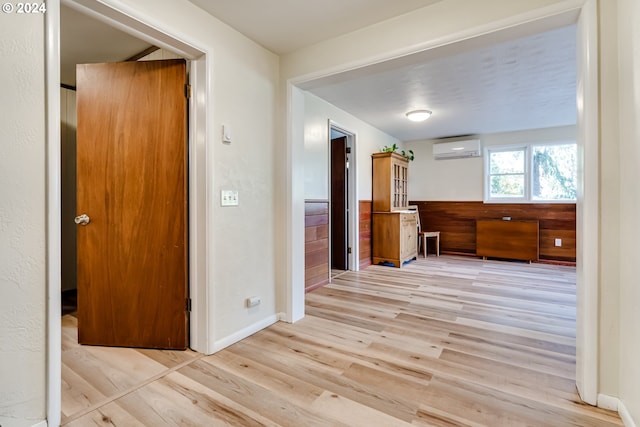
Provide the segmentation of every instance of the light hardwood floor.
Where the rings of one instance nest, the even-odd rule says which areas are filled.
[[[107,425],[122,426],[368,426],[592,426],[603,427],[623,425],[617,414],[581,404],[574,386],[575,356],[575,268],[505,262],[443,256],[418,259],[401,269],[373,266],[357,273],[349,272],[334,279],[332,284],[307,294],[307,317],[294,324],[276,324],[210,357],[194,353],[77,346],[74,316],[63,317],[63,424],[71,426]]]

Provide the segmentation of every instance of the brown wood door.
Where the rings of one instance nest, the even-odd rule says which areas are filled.
[[[186,310],[187,287],[187,102],[185,94],[186,65],[184,60],[169,60],[77,65],[77,213],[89,215],[90,221],[87,225],[78,225],[78,337],[81,344],[154,348],[183,349],[187,346],[188,314]]]
[[[347,158],[346,147],[347,137],[339,137],[331,140],[331,269],[346,270],[348,265],[347,242],[347,174],[346,164]]]

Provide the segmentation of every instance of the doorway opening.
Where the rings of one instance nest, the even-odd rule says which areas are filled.
[[[207,196],[205,185],[208,163],[204,144],[197,142],[206,140],[208,116],[205,112],[210,108],[211,90],[207,84],[208,58],[203,48],[184,42],[170,29],[164,29],[146,15],[135,16],[118,8],[95,2],[91,3],[80,0],[67,0],[64,5],[154,45],[172,52],[190,62],[189,78],[192,95],[188,102],[188,165],[187,178],[189,190],[188,202],[188,269],[191,310],[188,316],[190,327],[188,338],[190,348],[202,353],[211,353],[208,330],[206,290],[207,286],[206,251],[206,225],[211,212],[205,208]],[[49,269],[48,277],[47,360],[47,418],[50,425],[60,424],[61,404],[62,329],[60,320],[61,310],[61,273],[62,267],[61,244],[61,198],[59,181],[62,174],[60,166],[61,145],[60,136],[61,109],[60,102],[60,56],[58,42],[51,42],[46,45],[47,63],[46,80],[47,94],[48,186],[49,202],[47,211],[49,228],[47,253]],[[46,19],[48,40],[60,40],[60,2],[53,2],[48,8]]]
[[[329,241],[330,279],[349,270],[355,270],[358,263],[357,250],[357,224],[355,220],[356,214],[355,187],[355,135],[348,131],[329,121],[329,181],[330,207],[329,230]]]
[[[578,179],[580,190],[576,207],[577,213],[577,319],[577,358],[576,383],[582,399],[592,405],[597,403],[598,365],[598,233],[598,196],[599,192],[598,173],[598,140],[597,21],[597,1],[587,0],[581,7],[573,6],[553,13],[537,10],[512,18],[509,26],[502,21],[483,28],[482,33],[477,29],[464,33],[464,37],[459,33],[453,33],[436,40],[427,40],[418,48],[410,52],[400,49],[396,52],[384,52],[383,56],[388,59],[402,58],[407,59],[413,54],[428,53],[436,47],[450,46],[470,40],[477,41],[486,35],[515,37],[522,30],[532,29],[539,30],[565,24],[577,24],[578,39],[577,44],[578,67],[577,72],[578,103],[577,137],[584,167],[580,172]],[[289,108],[292,112],[289,123],[288,148],[294,154],[288,167],[294,169],[302,160],[302,151],[293,149],[303,132],[303,122],[297,123],[295,118],[304,116],[303,93],[307,88],[318,85],[323,78],[335,80],[340,73],[340,66],[344,65],[344,76],[364,76],[368,70],[375,71],[375,66],[386,65],[381,57],[361,58],[360,68],[354,69],[340,63],[327,70],[326,74],[315,73],[311,80],[308,76],[310,72],[289,78]],[[288,293],[288,310],[296,314],[303,313],[304,298],[295,293],[295,284],[300,273],[292,267]],[[295,212],[295,207],[303,197],[304,187],[293,180],[289,189],[292,195],[289,208],[302,217],[303,211]],[[295,226],[298,220],[293,217],[287,225],[293,237],[286,244],[292,249],[303,239],[295,233],[303,233],[303,229]],[[305,261],[292,250],[291,265],[301,264]]]

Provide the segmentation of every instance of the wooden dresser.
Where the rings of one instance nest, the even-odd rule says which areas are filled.
[[[408,210],[407,182],[408,178],[408,160],[402,155],[395,153],[373,153],[372,157],[373,167],[373,186],[372,190],[373,208],[372,219],[373,223],[372,234],[372,264],[392,264],[399,269],[405,261],[417,258],[417,212]]]
[[[476,220],[476,254],[479,256],[521,260],[528,261],[537,261],[539,256],[539,223],[535,220]]]

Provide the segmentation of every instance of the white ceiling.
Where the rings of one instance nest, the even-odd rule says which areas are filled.
[[[366,122],[403,141],[509,131],[576,124],[576,51],[575,26],[566,26],[539,33],[527,31],[525,36],[489,37],[405,57],[401,59],[307,83],[302,87]],[[275,53],[283,53],[375,23],[436,2],[432,0],[332,0],[315,1],[283,0],[261,0],[189,0]],[[148,44],[64,6],[61,10],[61,74],[63,83],[75,86],[75,63],[122,61],[148,48]],[[433,111],[433,116],[425,122],[413,123],[404,118],[404,112],[414,108],[426,108]]]
[[[440,0],[234,0],[188,0],[273,52],[283,54],[383,21],[441,1]]]
[[[404,60],[399,65],[387,64],[381,69],[342,78],[334,76],[325,82],[311,82],[307,90],[379,129],[404,141],[448,137],[461,135],[482,134],[571,125],[576,124],[576,26],[569,26],[537,34],[459,52],[451,52],[449,48],[440,52],[430,52],[428,59]],[[422,123],[409,122],[404,113],[416,109],[427,109],[433,112],[432,117]]]
[[[148,43],[135,38],[100,21],[89,17],[69,7],[61,5],[60,15],[61,27],[60,41],[61,49],[61,83],[71,86],[75,86],[75,64],[113,62],[123,61],[141,52],[150,47]]]

